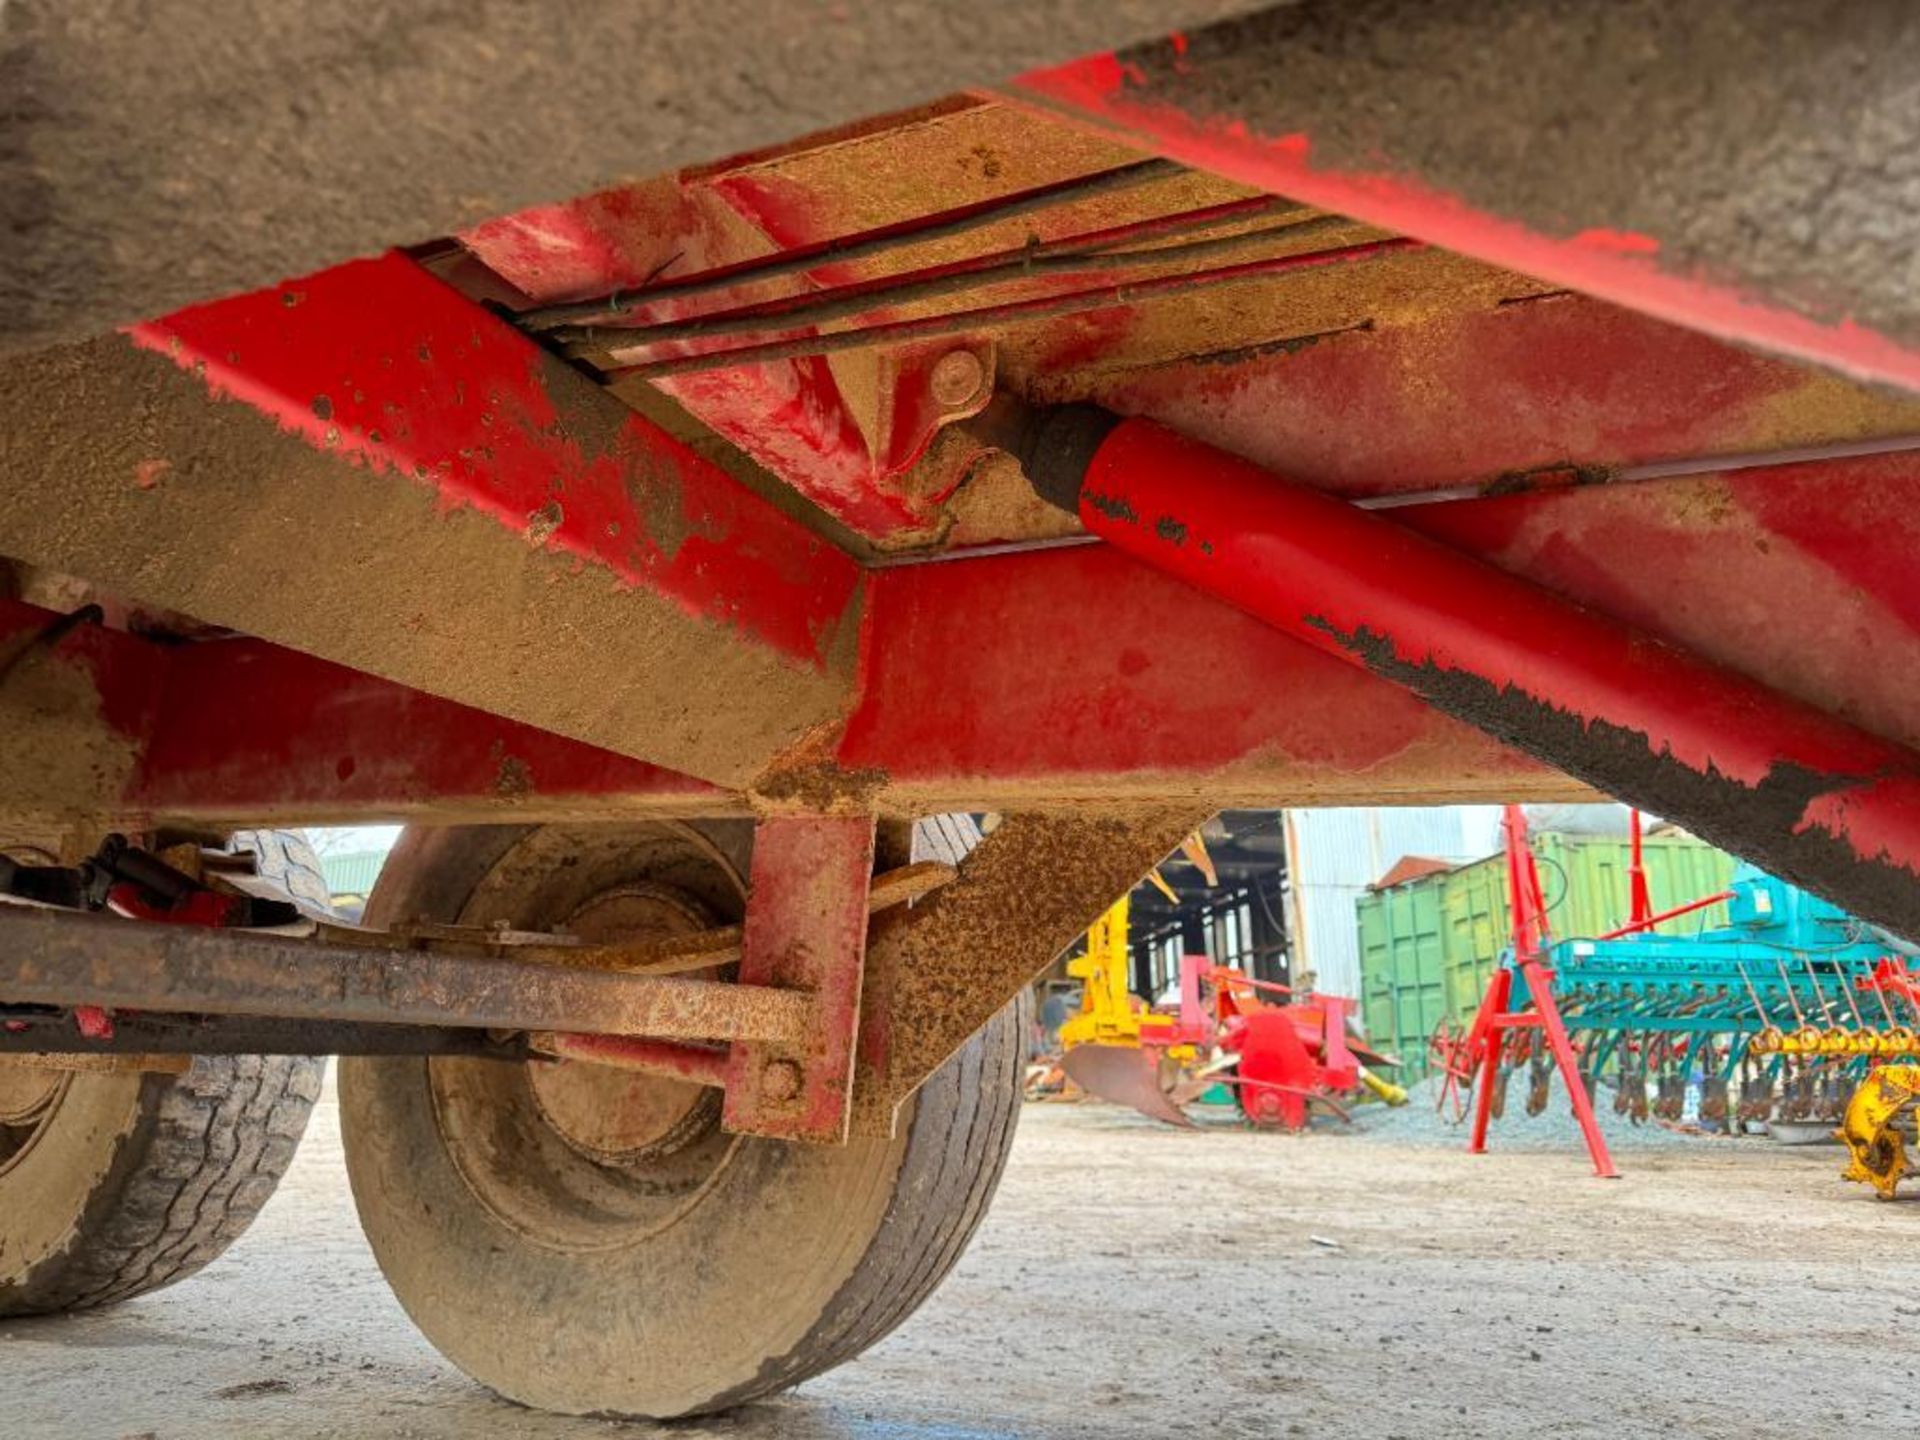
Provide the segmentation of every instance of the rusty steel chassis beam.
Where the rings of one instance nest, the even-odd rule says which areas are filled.
[[[233,1054],[336,1056],[416,1054],[465,1056],[523,1063],[535,1055],[524,1032],[504,1034],[469,1027],[297,1019],[284,1016],[222,1016],[202,1014],[116,1014],[111,1033],[81,1034],[67,1009],[0,1006],[0,1054],[70,1055]]]
[[[9,906],[0,907],[0,1004],[70,1008],[81,1005],[145,1013],[229,1015],[504,1030],[646,1035],[660,1038],[794,1042],[805,1038],[814,1023],[812,1000],[798,991],[470,955],[343,944],[267,933],[159,924]]]

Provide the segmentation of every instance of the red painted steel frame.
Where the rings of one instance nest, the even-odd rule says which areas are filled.
[[[1110,52],[1022,76],[1008,95],[1068,116],[1183,163],[1648,313],[1694,330],[1821,362],[1863,378],[1920,390],[1920,355],[1893,339],[1850,321],[1828,322],[1706,279],[1661,268],[1657,237],[1605,230],[1553,237],[1507,217],[1490,214],[1382,163],[1374,170],[1339,169],[1316,158],[1313,134],[1261,134],[1232,113],[1192,113],[1156,90],[1144,74]]]
[[[689,411],[835,517],[866,535],[885,536],[923,529],[931,518],[904,492],[899,479],[925,451],[939,425],[953,418],[953,408],[937,405],[927,381],[937,358],[965,342],[951,339],[892,350],[880,360],[872,386],[876,402],[871,414],[848,398],[851,390],[823,355],[746,365],[663,380],[659,386]],[[730,254],[715,209],[735,210],[782,250],[806,248],[806,234],[776,200],[755,186],[723,177],[704,183],[642,186],[539,208],[479,225],[462,236],[463,243],[487,266],[535,303],[570,300],[578,293],[644,289],[658,263],[650,247],[668,242],[679,272],[699,266],[710,245]],[[648,306],[655,319],[678,315],[688,307],[666,296]],[[826,255],[817,273],[824,277],[837,273],[832,255]],[[721,275],[735,266],[715,265]]]
[[[167,318],[138,333],[319,446],[493,515],[504,527],[730,625],[808,665],[858,622],[861,671],[837,736],[823,727],[803,764],[831,755],[835,780],[894,810],[1205,792],[1245,804],[1579,794],[1544,767],[1106,547],[868,573],[407,259],[389,255]],[[1344,495],[1488,484],[1563,463],[1582,478],[1663,457],[1900,434],[1920,422],[1889,400],[1575,296],[1425,318],[1209,363],[1106,367],[1077,380],[1116,410],[1154,415]],[[1920,655],[1920,619],[1906,571],[1920,528],[1904,498],[1920,472],[1915,456],[1882,456],[1710,480],[1680,503],[1597,487],[1396,511],[1395,520],[1660,632],[1911,744],[1920,734],[1899,677]],[[223,640],[166,657],[165,716],[138,726],[145,750],[125,798],[133,808],[176,817],[454,815],[519,804],[527,815],[636,805],[738,810],[741,796],[256,642]],[[542,210],[497,223],[533,245],[544,234],[582,285],[606,281],[607,253],[568,229],[541,231]]]
[[[1717,833],[1850,909],[1909,933],[1920,932],[1920,755],[1376,516],[1146,421],[1117,421],[1087,462],[1077,505],[1082,523],[1127,552],[1331,654],[1358,662],[1634,803],[1658,809],[1711,838]]]
[[[898,798],[1018,804],[1022,797],[1182,794],[1201,778],[1222,798],[1320,794],[1355,804],[1390,787],[1412,796],[1435,784],[1442,763],[1454,793],[1470,789],[1494,798],[1560,783],[1527,758],[1493,744],[1393,688],[1335,662],[1105,546],[876,572],[869,606],[861,701],[848,722],[837,763],[850,774],[885,774]]]
[[[367,816],[547,813],[725,812],[739,807],[735,796],[706,782],[264,642],[236,639],[162,649],[165,687],[126,802],[137,811],[174,818],[294,815],[307,819]]]
[[[1518,805],[1508,805],[1504,817],[1509,905],[1514,949],[1513,963],[1500,965],[1492,976],[1464,1048],[1469,1055],[1479,1048],[1472,1128],[1468,1148],[1471,1154],[1485,1153],[1493,1094],[1508,1032],[1538,1028],[1545,1034],[1598,1178],[1618,1178],[1554,994],[1554,972],[1544,964],[1543,950],[1548,941],[1546,913],[1524,812]],[[1512,1007],[1513,978],[1516,968],[1526,981],[1530,1010],[1515,1012]]]
[[[617,454],[687,466],[678,525],[707,532],[706,489],[756,518],[725,546],[730,576],[701,560],[648,573],[698,606],[731,586],[755,594],[741,625],[774,630],[817,661],[831,607],[804,581],[787,605],[751,580],[775,541],[789,564],[819,565],[827,591],[859,586],[862,675],[835,758],[842,771],[877,778],[901,807],[1187,791],[1201,774],[1229,801],[1574,793],[1538,766],[1114,554],[1088,550],[867,573],[745,492],[409,261],[391,256],[176,316],[141,330],[151,344],[179,337],[181,358],[354,464],[423,466],[446,503],[487,503],[508,527],[538,538],[549,490],[567,517],[544,544],[577,543],[619,565],[624,538],[571,528],[576,492],[613,506],[626,480],[579,428],[582,414],[607,421]],[[1094,390],[1112,408],[1155,415],[1342,494],[1485,484],[1560,465],[1585,477],[1625,463],[1807,443],[1828,436],[1872,439],[1920,427],[1897,403],[1583,299],[1564,297],[1330,337],[1299,351],[1101,375]],[[1580,490],[1398,511],[1395,518],[1642,623],[1676,622],[1685,643],[1915,741],[1887,645],[1913,644],[1904,565],[1920,535],[1900,497],[1920,470],[1912,455],[1802,466],[1718,483],[1713,527],[1618,491]],[[229,706],[170,725],[178,738],[143,766],[143,802],[159,810],[221,796],[307,815],[465,807],[551,793],[701,795],[695,784],[600,766],[602,752],[524,733],[486,777],[454,709],[400,707],[401,690],[339,673],[339,699],[309,683],[275,713],[306,733],[283,787]],[[1669,601],[1734,586],[1746,593],[1805,597],[1766,625],[1733,628],[1727,609]],[[214,691],[249,652],[238,641],[194,650],[195,687],[174,687],[172,704]],[[1830,633],[1816,583],[1841,602],[1898,611]],[[384,724],[395,724],[405,753],[379,759]],[[451,726],[444,749],[424,733],[432,713]],[[1729,525],[1751,530],[1751,543],[1725,544]],[[665,511],[640,503],[640,521],[656,526]],[[533,746],[542,763],[509,763]]]
[[[349,263],[273,288],[185,310],[131,330],[134,341],[199,374],[215,393],[244,401],[322,450],[432,490],[445,508],[471,508],[529,542],[602,569],[620,585],[646,588],[795,662],[823,668],[853,604],[860,573],[852,561],[709,462],[403,255]]]
[[[738,982],[811,991],[816,1007],[812,1046],[804,1054],[765,1045],[735,1044],[729,1052],[723,1124],[733,1130],[825,1144],[847,1139],[876,829],[872,817],[769,818],[756,828]]]
[[[725,811],[739,804],[730,794],[700,781],[261,641],[237,638],[166,646],[114,629],[85,625],[66,634],[36,663],[67,668],[92,694],[91,716],[111,752],[129,757],[127,767],[99,766],[89,773],[99,789],[60,798],[59,814],[95,813],[129,826],[150,817],[170,822],[253,823],[288,814],[305,821],[372,816],[399,818],[428,809],[439,815]],[[17,601],[0,601],[0,647],[16,647],[47,630],[55,614]],[[18,804],[23,783],[17,775],[7,781],[8,796]]]

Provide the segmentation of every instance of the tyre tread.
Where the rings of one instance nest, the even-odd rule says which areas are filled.
[[[61,1255],[48,1258],[14,1300],[0,1293],[0,1315],[66,1312],[114,1303],[183,1280],[215,1259],[250,1226],[292,1159],[322,1085],[324,1057],[197,1056],[187,1073],[144,1078],[133,1128]],[[309,846],[298,832],[252,831],[236,836],[236,848],[254,852],[257,871],[310,904],[316,880],[325,904],[325,881]]]
[[[916,1311],[952,1271],[983,1220],[1004,1169],[1022,1100],[1017,1063],[1033,1018],[1030,993],[1024,991],[921,1088],[913,1104],[907,1147],[882,1226],[854,1271],[801,1342],[765,1371],[753,1394],[762,1395],[803,1382],[849,1360],[880,1341]],[[959,863],[982,837],[971,816],[955,814],[918,822],[914,839],[914,856]],[[753,1395],[724,1396],[723,1405],[737,1404]]]

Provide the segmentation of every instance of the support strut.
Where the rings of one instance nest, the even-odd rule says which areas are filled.
[[[1035,490],[1126,552],[1305,642],[1396,682],[1439,709],[1622,800],[1655,811],[1866,918],[1913,937],[1920,929],[1920,754],[1382,518],[1148,421],[1120,418],[1092,407],[1071,407],[1037,416],[1019,445]]]

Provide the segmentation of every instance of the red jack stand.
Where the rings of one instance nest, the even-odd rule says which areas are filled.
[[[1544,962],[1547,928],[1536,862],[1529,846],[1525,816],[1521,806],[1508,805],[1504,813],[1514,954],[1492,977],[1476,1018],[1461,1046],[1468,1070],[1478,1068],[1469,1154],[1485,1153],[1493,1091],[1507,1031],[1535,1028],[1544,1031],[1599,1178],[1617,1178],[1553,992],[1554,973]],[[1512,1010],[1514,971],[1522,976],[1531,1010]]]

